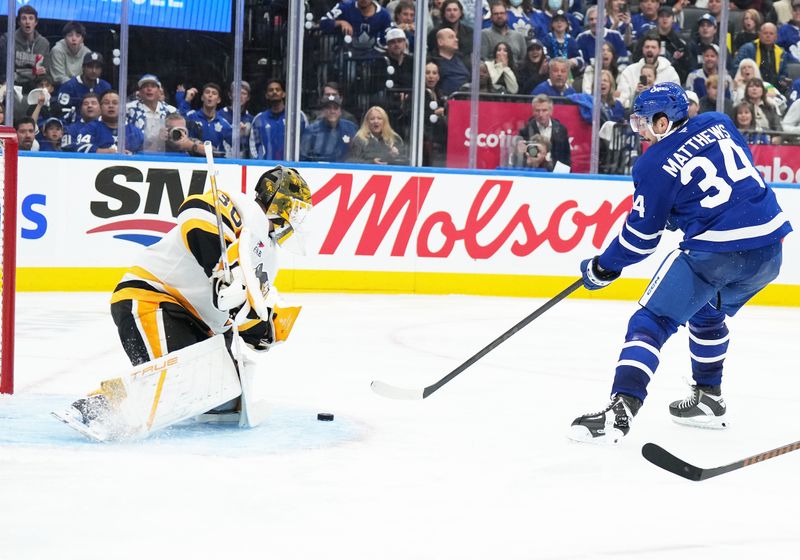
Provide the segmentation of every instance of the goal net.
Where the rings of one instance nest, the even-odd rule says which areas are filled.
[[[2,265],[0,280],[2,287],[2,295],[0,299],[0,393],[13,393],[14,381],[14,333],[16,266],[17,179],[17,158],[18,152],[17,137],[13,128],[0,127],[0,232],[0,261]]]

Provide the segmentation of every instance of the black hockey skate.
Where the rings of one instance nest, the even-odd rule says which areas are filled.
[[[599,412],[585,415],[575,419],[572,423],[568,437],[574,441],[601,444],[618,444],[629,431],[631,421],[642,405],[642,401],[632,396],[620,394],[615,394],[606,408]]]
[[[696,427],[716,429],[722,429],[727,428],[726,405],[721,395],[721,386],[691,385],[691,393],[685,399],[672,402],[669,406],[669,411],[673,420],[677,423]]]

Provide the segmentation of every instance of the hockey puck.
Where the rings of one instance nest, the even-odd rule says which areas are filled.
[[[322,421],[333,421],[334,419],[334,415],[330,413],[322,413],[322,412],[317,414],[317,420]]]

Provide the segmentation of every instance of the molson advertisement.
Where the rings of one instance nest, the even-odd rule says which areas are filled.
[[[628,179],[580,176],[518,175],[501,171],[442,171],[435,173],[409,168],[301,165],[299,169],[312,188],[314,207],[304,231],[306,255],[282,254],[278,286],[285,290],[473,294],[550,297],[578,278],[578,262],[601,251],[618,233],[630,208],[632,185]],[[204,160],[163,161],[116,157],[107,159],[27,156],[20,157],[20,231],[18,253],[20,290],[111,290],[139,253],[175,226],[178,207],[185,196],[209,188]],[[678,234],[666,232],[658,251],[643,262],[626,270],[622,279],[607,289],[589,294],[581,289],[575,296],[638,298],[660,262],[679,242]],[[764,303],[800,303],[800,262],[795,233],[786,239],[784,269]],[[252,193],[256,180],[270,167],[219,162],[219,188]],[[795,224],[800,224],[800,189],[780,188],[776,191],[783,207]]]

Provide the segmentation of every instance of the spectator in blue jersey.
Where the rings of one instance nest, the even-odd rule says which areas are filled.
[[[569,82],[569,63],[566,59],[560,58],[551,58],[548,64],[549,78],[535,87],[531,93],[533,95],[544,94],[551,97],[566,96],[576,93],[576,92]]]
[[[543,40],[551,59],[562,58],[568,61],[570,73],[574,75],[579,74],[583,69],[584,63],[576,38],[569,34],[569,24],[567,19],[567,15],[564,11],[560,10],[552,15],[551,24],[551,30]]]
[[[118,146],[118,120],[120,108],[120,96],[115,90],[108,90],[101,95],[99,99],[101,115],[99,119],[87,123],[82,129],[77,141],[76,151],[86,153],[104,153],[115,154],[119,153]],[[125,154],[136,154],[142,150],[144,142],[143,131],[131,124],[125,124]]]
[[[685,86],[686,90],[693,91],[701,98],[706,95],[706,83],[709,77],[713,75],[717,75],[718,70],[719,52],[719,48],[715,45],[708,45],[704,47],[703,58],[703,65],[689,74],[686,80]],[[733,80],[727,72],[725,72],[723,89],[725,97],[730,99],[732,95],[733,85]]]
[[[126,107],[126,114],[127,122],[142,130],[145,140],[143,151],[152,153],[163,152],[165,148],[165,140],[162,134],[164,128],[166,116],[171,113],[176,112],[175,108],[160,99],[163,93],[161,83],[157,76],[150,74],[145,74],[137,82],[138,91],[136,100],[128,103]]]
[[[633,42],[633,33],[632,18],[627,0],[606,0],[606,22],[605,27],[618,32],[622,37],[626,46],[631,46]]]
[[[659,0],[640,0],[639,5],[639,13],[632,15],[632,24],[635,41],[639,41],[648,31],[657,26],[658,11],[660,6]]]
[[[111,84],[101,78],[103,67],[103,58],[101,54],[96,52],[90,52],[84,56],[81,74],[66,81],[58,90],[56,94],[56,102],[61,110],[61,118],[65,119],[77,114],[77,108],[86,94],[93,93],[99,96],[104,92],[111,89]]]
[[[76,151],[77,145],[81,131],[87,124],[99,118],[100,114],[99,98],[96,93],[87,93],[84,97],[81,103],[78,119],[66,125],[62,141],[62,147],[64,151]]]
[[[778,276],[782,262],[782,239],[793,230],[775,195],[754,165],[748,145],[729,117],[720,113],[704,113],[688,120],[688,101],[681,87],[672,83],[659,83],[637,97],[630,120],[632,129],[651,145],[634,163],[632,206],[623,227],[601,254],[580,262],[583,284],[589,291],[603,288],[618,278],[623,270],[653,254],[665,230],[681,230],[684,238],[658,269],[629,322],[612,383],[610,403],[600,412],[582,415],[574,420],[568,436],[575,441],[608,444],[618,444],[631,429],[632,422],[647,396],[647,387],[657,372],[662,346],[682,326],[688,326],[693,384],[687,397],[670,403],[668,412],[675,423],[696,427],[723,429],[727,427],[726,405],[721,392],[723,365],[730,341],[726,318],[735,315],[748,301]]]
[[[323,32],[330,33],[338,30],[346,37],[350,37],[350,47],[365,54],[376,49],[383,50],[385,46],[385,33],[393,24],[391,14],[375,0],[351,0],[338,2],[320,21],[320,28]]]
[[[451,29],[457,37],[457,49],[463,59],[467,59],[472,54],[473,44],[473,28],[464,22],[465,13],[462,3],[458,0],[445,0],[441,4],[440,10],[441,14],[441,23],[429,31],[427,44],[429,52],[434,56],[438,55],[438,33],[443,29]]]
[[[286,124],[285,111],[285,88],[282,80],[270,79],[266,85],[265,95],[269,108],[258,114],[253,120],[250,138],[250,149],[251,157],[256,159],[277,160],[284,160],[284,151]],[[301,135],[308,123],[305,116],[301,111],[300,115],[301,123]]]
[[[543,41],[551,29],[552,18],[556,13],[560,11],[564,12],[568,25],[570,35],[577,37],[582,27],[582,19],[574,12],[569,9],[570,3],[568,0],[543,0],[542,10],[533,12],[531,19],[533,23],[533,32],[535,37]]]
[[[568,131],[562,123],[552,117],[553,109],[553,102],[547,95],[541,94],[534,97],[531,104],[533,115],[519,132],[522,141],[528,141],[536,135],[540,135],[550,142],[551,163],[560,162],[563,166],[571,167],[571,154]]]
[[[527,38],[521,33],[508,28],[507,8],[504,0],[491,0],[490,7],[491,26],[481,31],[481,60],[488,60],[491,56],[497,44],[501,42],[507,43],[511,48],[515,60],[522,60],[525,55],[527,47]]]
[[[62,140],[64,133],[64,128],[63,123],[57,118],[51,117],[46,120],[41,128],[41,134],[37,139],[39,146],[39,151],[43,152],[50,151],[62,151]]]
[[[508,4],[507,19],[509,28],[522,34],[528,40],[535,38],[533,16],[535,12],[533,6],[532,0],[509,0]]]
[[[81,74],[84,60],[86,55],[92,52],[84,43],[86,35],[86,29],[81,22],[71,21],[64,25],[62,32],[63,38],[56,43],[50,51],[48,59],[46,63],[49,75],[56,87]]]
[[[579,48],[584,62],[588,66],[595,65],[595,27],[597,19],[597,6],[590,6],[587,11],[586,16],[586,30],[580,33],[576,39]],[[629,62],[629,52],[622,36],[619,32],[611,29],[604,29],[604,41],[611,46],[616,56],[616,65],[621,72]]]
[[[458,49],[459,45],[459,41],[455,32],[451,29],[446,27],[439,30],[436,35],[438,56],[434,58],[440,70],[440,88],[441,92],[444,96],[448,96],[470,82],[470,72],[463,59]]]
[[[300,152],[301,160],[306,161],[339,162],[346,160],[350,144],[356,134],[357,130],[356,124],[348,120],[342,119],[341,98],[335,95],[322,99],[322,113],[321,117],[309,125],[303,133],[300,145]]]
[[[785,50],[790,52],[795,59],[800,60],[800,0],[793,0],[792,7],[792,16],[790,21],[779,26],[778,28],[776,44]]]
[[[218,112],[217,110],[222,101],[222,94],[221,87],[215,83],[210,82],[202,85],[201,101],[202,105],[200,109],[189,111],[185,116],[191,136],[205,142],[211,142],[215,157],[225,157],[230,155],[232,140],[232,126]]]
[[[249,103],[251,95],[251,85],[246,81],[242,80],[239,94],[241,110],[240,117],[240,146],[241,158],[249,158],[249,138],[252,122],[254,117],[249,111],[247,107]],[[232,104],[218,111],[219,115],[233,126],[233,107]],[[234,94],[234,84],[231,82],[229,94],[232,102]]]

